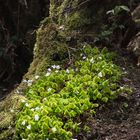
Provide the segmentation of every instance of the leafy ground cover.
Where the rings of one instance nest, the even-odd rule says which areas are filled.
[[[73,136],[78,133],[84,132],[86,133],[90,131],[90,126],[84,125],[81,120],[81,116],[86,113],[91,116],[96,115],[96,110],[109,101],[117,98],[120,93],[131,92],[131,90],[126,86],[121,86],[119,82],[123,74],[122,70],[116,65],[112,61],[116,54],[110,52],[105,48],[100,51],[97,47],[92,48],[90,45],[85,45],[81,51],[81,59],[75,62],[74,66],[65,70],[58,65],[53,65],[48,68],[46,75],[42,76],[35,76],[36,81],[32,84],[33,80],[24,81],[29,87],[26,93],[27,100],[23,100],[22,107],[22,111],[19,113],[16,125],[16,139],[21,139],[33,140],[37,139],[48,140],[59,140],[66,139],[64,140],[77,139]]]

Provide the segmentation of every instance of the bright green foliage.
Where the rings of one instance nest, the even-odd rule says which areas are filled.
[[[79,122],[73,121],[82,114],[87,111],[91,113],[95,113],[95,109],[104,102],[108,102],[108,100],[113,99],[117,97],[119,93],[123,92],[128,90],[128,89],[119,85],[118,82],[120,80],[122,73],[119,67],[115,65],[112,61],[114,54],[108,52],[105,47],[101,52],[96,47],[92,48],[86,44],[83,48],[81,56],[81,60],[75,62],[75,66],[66,70],[62,69],[58,66],[55,68],[48,69],[47,74],[39,79],[27,90],[26,94],[28,99],[22,103],[23,109],[19,114],[16,126],[17,132],[17,139],[38,140],[72,140],[73,134],[78,133],[83,130],[82,129]],[[85,131],[89,131],[89,129],[86,125],[83,129]]]

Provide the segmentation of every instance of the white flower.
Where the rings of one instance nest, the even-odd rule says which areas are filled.
[[[52,69],[48,68],[48,71],[51,72],[51,70]]]
[[[31,125],[28,125],[27,128],[28,129],[30,130],[31,129]]]
[[[101,57],[97,57],[101,60],[103,58]]]
[[[49,140],[49,138],[46,138],[46,140]]]
[[[25,103],[25,100],[22,99],[21,102],[24,103]]]
[[[125,88],[124,87],[120,87],[121,90]]]
[[[77,139],[71,139],[74,140],[79,140]]]
[[[33,83],[28,83],[28,86],[31,86],[32,84]]]
[[[23,83],[27,83],[28,81],[24,79],[23,78]]]
[[[19,94],[20,93],[19,90],[16,90],[15,93]]]
[[[12,109],[9,111],[12,113],[15,111]]]
[[[82,47],[85,48],[87,46],[85,45]]]
[[[86,58],[86,56],[83,56],[84,61]]]
[[[58,73],[60,71],[57,70],[54,72]]]
[[[101,71],[98,75],[99,77],[103,77],[103,75]]]
[[[52,68],[55,69],[57,67],[54,65],[52,65]]]
[[[36,107],[35,110],[38,111],[41,109],[38,107]]]
[[[52,129],[52,132],[56,132],[56,128],[54,126]]]
[[[78,68],[76,68],[75,71],[78,71]]]
[[[25,120],[21,123],[24,127],[26,123]]]
[[[12,128],[11,125],[7,128],[10,129]]]
[[[26,82],[31,83],[33,82],[33,80],[29,80]]]
[[[36,109],[32,108],[31,111],[34,111]]]
[[[23,139],[21,140],[25,140],[27,139]]]
[[[24,105],[27,107],[29,107],[29,104],[27,103]]]
[[[60,66],[58,65],[57,64],[56,69],[60,69]]]
[[[121,68],[124,70],[125,70],[125,68]]]
[[[47,92],[48,91],[49,93],[52,89],[53,88],[48,88]]]
[[[127,71],[125,71],[124,74],[127,74]]]
[[[44,98],[43,101],[46,101],[47,99],[48,98]]]
[[[39,116],[37,115],[35,115],[34,118],[35,121],[38,121],[39,120]]]
[[[62,25],[57,28],[60,30],[64,30],[64,25]]]
[[[28,86],[31,86],[33,81],[34,80],[28,80],[27,83]]]
[[[66,73],[69,73],[70,72],[69,69],[66,69]]]
[[[36,74],[35,79],[38,79],[39,77],[39,75],[37,75]]]
[[[52,73],[49,72],[48,71],[45,75],[46,76],[48,76]]]

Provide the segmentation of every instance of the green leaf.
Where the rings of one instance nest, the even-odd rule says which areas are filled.
[[[108,102],[108,98],[107,97],[103,97],[102,100],[103,102],[107,103]]]

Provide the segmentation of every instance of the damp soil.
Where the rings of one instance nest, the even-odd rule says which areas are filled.
[[[120,95],[118,99],[109,103],[101,108],[97,113],[95,117],[91,120],[90,124],[92,128],[91,135],[86,139],[91,140],[136,140],[140,140],[140,68],[136,66],[136,62],[133,57],[129,56],[125,57],[121,56],[117,61],[117,64],[121,66],[125,71],[128,74],[121,81],[128,85],[133,89],[133,93],[130,95],[123,93],[125,94]]]

